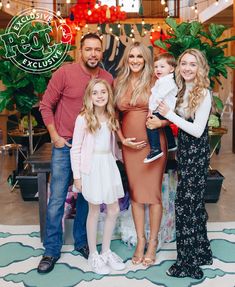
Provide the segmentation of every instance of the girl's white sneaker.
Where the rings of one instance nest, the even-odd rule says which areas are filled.
[[[120,258],[117,254],[113,252],[109,249],[109,250],[105,252],[101,255],[108,266],[112,269],[117,271],[125,269],[126,266],[125,265],[123,262],[122,258]]]
[[[107,266],[105,261],[101,255],[99,255],[97,251],[90,255],[89,255],[88,259],[88,263],[93,272],[98,273],[96,274],[106,275],[110,273],[110,268]]]

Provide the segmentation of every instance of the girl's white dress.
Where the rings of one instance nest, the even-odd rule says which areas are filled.
[[[124,197],[124,193],[120,174],[114,157],[111,151],[111,132],[108,127],[106,122],[102,122],[101,127],[95,134],[95,142],[92,160],[91,170],[89,174],[81,173],[82,185],[82,193],[85,199],[89,202],[95,204],[103,204],[101,203],[111,204],[115,202],[120,198]]]

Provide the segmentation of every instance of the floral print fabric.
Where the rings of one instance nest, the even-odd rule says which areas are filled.
[[[208,128],[206,128],[201,137],[197,138],[181,130],[179,131],[178,144],[178,184],[175,202],[176,230],[177,254],[177,262],[168,270],[172,273],[171,275],[178,277],[189,276],[194,278],[201,277],[203,274],[198,266],[212,263],[212,254],[209,241],[207,235],[207,231],[206,224],[208,217],[205,207],[204,200],[204,195],[206,186],[209,162],[209,147]]]

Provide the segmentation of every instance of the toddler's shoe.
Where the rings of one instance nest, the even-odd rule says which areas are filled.
[[[144,163],[149,163],[159,158],[163,155],[163,152],[159,149],[155,149],[157,150],[151,150],[150,152],[144,160]]]
[[[110,273],[110,269],[106,264],[106,263],[101,255],[99,255],[97,251],[90,255],[89,254],[88,260],[88,264],[92,270],[94,272],[98,274],[105,275],[109,274]]]
[[[114,270],[119,271],[125,269],[126,266],[125,265],[123,262],[122,258],[121,258],[115,253],[110,250],[107,251],[103,253],[102,254],[103,259],[110,268]]]

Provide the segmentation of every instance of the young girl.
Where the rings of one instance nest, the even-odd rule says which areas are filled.
[[[115,113],[113,103],[113,94],[110,86],[105,80],[97,79],[92,79],[87,87],[85,93],[82,110],[76,120],[71,151],[71,164],[73,172],[74,182],[75,187],[81,192],[89,204],[89,209],[87,221],[87,234],[90,253],[88,259],[88,263],[93,271],[98,274],[106,274],[110,273],[110,268],[116,270],[121,270],[125,268],[125,265],[120,257],[110,250],[111,239],[119,209],[118,199],[124,196],[120,174],[114,157],[115,147],[115,132],[119,127],[118,122],[115,117]],[[100,210],[100,204],[107,203],[107,213],[104,226],[102,248],[101,256],[98,254],[96,246],[97,227]]]
[[[207,234],[206,222],[208,217],[205,209],[204,200],[209,161],[209,147],[207,123],[211,107],[211,100],[208,88],[210,83],[208,77],[209,68],[206,60],[204,56],[199,50],[193,49],[187,49],[179,58],[176,70],[176,79],[179,89],[176,107],[177,115],[163,102],[158,109],[161,114],[180,128],[178,139],[178,183],[175,203],[176,223],[177,261],[171,266],[167,272],[168,276],[181,277],[188,276],[197,279],[203,278],[203,272],[200,266],[205,265],[212,264],[212,254]]]

